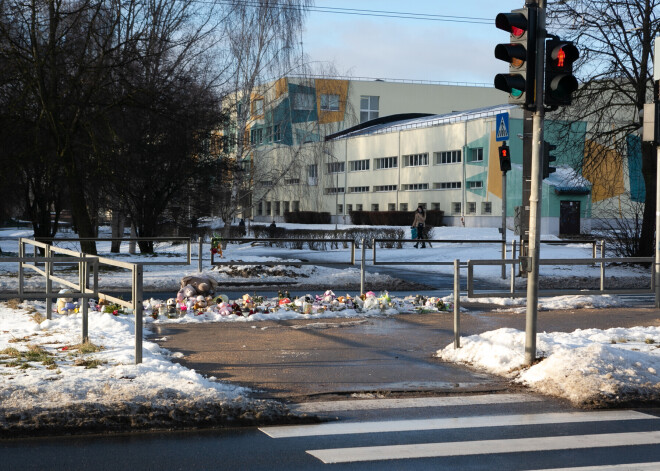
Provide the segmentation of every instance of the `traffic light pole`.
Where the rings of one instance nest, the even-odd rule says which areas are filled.
[[[507,240],[506,235],[507,227],[506,222],[507,200],[506,192],[507,190],[507,176],[505,171],[502,171],[502,223],[501,221],[502,229],[502,259],[504,260],[506,257],[506,244]],[[506,264],[502,264],[501,278],[506,280]]]
[[[533,116],[532,149],[531,182],[529,224],[529,247],[527,268],[529,272],[527,280],[526,338],[525,347],[525,361],[527,365],[532,365],[536,358],[536,348],[538,301],[538,290],[540,243],[540,232],[541,184],[542,158],[544,111],[543,91],[544,87],[544,60],[536,60],[535,110]],[[533,2],[538,6],[536,57],[541,58],[545,57],[545,0],[537,0]]]

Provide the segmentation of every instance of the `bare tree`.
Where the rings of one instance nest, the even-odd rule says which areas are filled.
[[[549,30],[565,39],[575,40],[581,55],[575,73],[583,83],[575,95],[574,105],[564,109],[555,116],[570,125],[578,121],[587,121],[587,146],[582,171],[595,177],[602,174],[605,167],[615,165],[624,166],[623,159],[629,154],[630,136],[638,135],[642,122],[641,113],[644,103],[650,100],[652,93],[651,63],[653,38],[660,34],[660,22],[658,18],[660,0],[563,0],[549,2],[548,10]],[[643,216],[637,255],[652,255],[655,213],[656,171],[656,160],[651,145],[642,144],[642,172],[646,189]],[[566,133],[574,132],[571,126],[565,126]]]

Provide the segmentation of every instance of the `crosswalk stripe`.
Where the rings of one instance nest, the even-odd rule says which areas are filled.
[[[551,436],[517,439],[506,439],[460,442],[431,443],[402,445],[307,450],[307,453],[326,463],[343,463],[363,461],[378,461],[382,460],[460,456],[558,450],[630,446],[660,444],[660,430],[651,432],[600,434],[549,437]]]
[[[303,403],[291,406],[291,409],[300,412],[312,413],[342,411],[400,408],[415,408],[438,407],[472,405],[495,404],[542,401],[543,399],[535,396],[522,394],[484,394],[482,395],[409,398],[389,399],[366,399],[356,400],[315,402]]]
[[[489,427],[573,423],[651,419],[657,419],[657,417],[633,411],[618,410],[617,411],[581,412],[505,415],[499,416],[474,416],[446,418],[390,421],[354,422],[339,422],[305,425],[263,427],[259,429],[272,438],[284,438],[335,435],[414,431]]]
[[[613,465],[590,466],[586,467],[557,468],[537,470],[532,471],[656,471],[660,469],[660,462],[654,462],[652,463],[637,463]]]

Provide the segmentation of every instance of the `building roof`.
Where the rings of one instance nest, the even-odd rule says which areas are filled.
[[[410,115],[395,115],[388,117],[368,121],[326,137],[326,140],[330,140],[360,136],[396,132],[403,130],[423,128],[443,125],[483,118],[510,111],[513,109],[519,109],[516,105],[504,104],[463,111],[459,111],[438,115],[426,115],[414,117],[410,117]]]

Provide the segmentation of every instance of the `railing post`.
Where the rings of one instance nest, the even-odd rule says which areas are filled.
[[[52,281],[50,277],[51,273],[52,262],[50,261],[45,262],[46,284],[46,291],[47,295],[52,292]],[[46,317],[48,320],[52,319],[52,298],[46,296]],[[45,250],[45,256],[48,260],[51,257],[51,247],[52,246],[48,245]]]
[[[140,263],[133,266],[132,281],[132,300],[133,310],[135,318],[134,322],[135,332],[135,364],[142,364],[143,324],[143,267]]]
[[[371,239],[372,243],[372,259],[375,266],[376,260],[376,246],[375,239]]]
[[[502,261],[506,260],[506,239],[504,239],[503,238],[501,250],[502,248]],[[501,277],[504,281],[506,278],[506,265],[507,264],[503,263],[501,269]]]
[[[200,236],[198,242],[198,272],[202,273],[202,269],[203,249],[203,240],[202,236]]]
[[[364,295],[365,273],[365,265],[366,251],[365,240],[363,237],[361,240],[361,260],[360,283],[360,293]]]
[[[600,263],[600,291],[603,292],[605,288],[605,264],[602,260]],[[601,261],[604,257],[604,251],[603,249],[604,241],[601,241]]]
[[[454,348],[456,349],[460,348],[460,262],[457,258],[454,261]]]
[[[88,324],[88,303],[86,298],[82,296],[81,300],[82,306],[80,306],[82,311],[82,343],[85,343],[89,341]],[[87,263],[84,259],[86,254],[82,252],[78,255],[81,257],[81,261],[79,263],[79,291],[84,295],[86,292],[87,270]]]
[[[510,274],[511,278],[510,283],[510,292],[512,296],[512,298],[515,293],[515,266],[516,264],[512,261],[511,265]]]
[[[351,241],[351,265],[355,265],[355,241],[353,238]]]
[[[22,301],[23,290],[24,276],[23,261],[24,263],[24,247],[23,240],[21,237],[19,240],[18,254],[19,258],[18,267],[18,292],[19,300]]]

